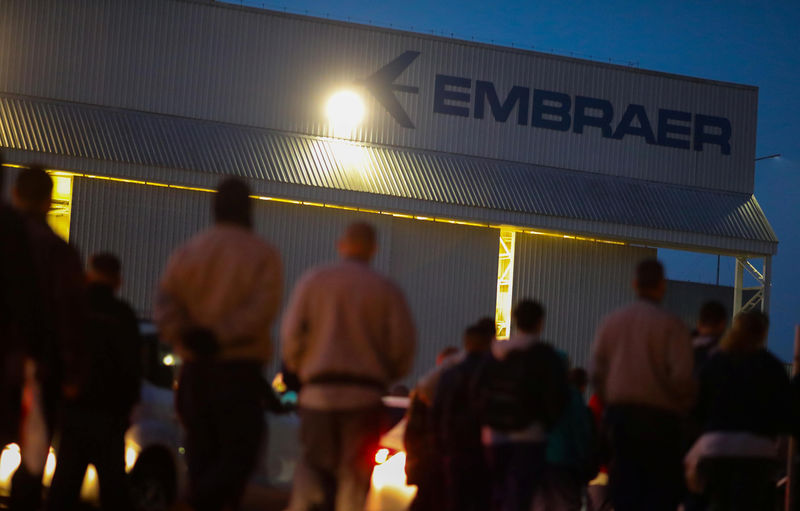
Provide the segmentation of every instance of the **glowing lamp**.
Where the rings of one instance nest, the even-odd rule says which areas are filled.
[[[354,128],[355,128],[362,122],[365,112],[365,107],[362,99],[356,92],[349,90],[342,90],[332,95],[329,99],[326,106],[326,114],[336,136],[349,136]]]

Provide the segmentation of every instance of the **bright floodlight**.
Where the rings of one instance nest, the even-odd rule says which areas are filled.
[[[349,135],[352,130],[359,125],[364,116],[365,110],[363,101],[359,95],[352,91],[348,90],[344,90],[336,93],[329,99],[326,108],[327,115],[336,135]]]

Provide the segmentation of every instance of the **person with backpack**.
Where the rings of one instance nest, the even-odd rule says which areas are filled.
[[[583,395],[586,373],[581,367],[569,371],[569,398],[564,412],[548,436],[546,452],[546,468],[542,490],[535,497],[533,511],[581,511],[584,489],[597,473],[599,468],[599,450],[596,431],[591,410],[586,405]],[[568,365],[567,355],[560,351],[564,364]]]
[[[74,397],[65,397],[58,430],[60,438],[57,464],[47,502],[47,510],[71,509],[78,505],[81,487],[88,464],[95,464],[100,488],[101,509],[119,511],[129,508],[125,474],[125,450],[124,437],[132,408],[139,400],[141,381],[141,344],[136,316],[129,305],[114,296],[121,284],[121,264],[113,254],[102,253],[91,256],[87,276],[88,283],[87,357],[85,383]]]
[[[489,508],[490,496],[489,474],[481,439],[481,418],[476,402],[478,376],[489,357],[491,344],[495,336],[495,324],[493,318],[484,318],[466,329],[463,339],[465,355],[462,360],[442,372],[437,386],[431,414],[432,428],[434,432],[436,449],[441,454],[444,477],[444,509],[450,511],[485,511]]]
[[[660,307],[666,291],[664,268],[657,260],[647,259],[637,265],[634,284],[639,300],[612,313],[604,319],[597,331],[592,353],[591,376],[594,389],[605,406],[605,423],[611,444],[611,462],[609,468],[609,491],[615,511],[676,511],[684,493],[682,458],[684,450],[684,431],[685,419],[694,399],[693,352],[688,332],[681,319]]]
[[[480,391],[478,398],[483,424],[482,435],[492,478],[491,511],[529,511],[534,496],[543,479],[546,463],[545,457],[548,433],[562,415],[569,398],[566,366],[553,347],[539,339],[543,327],[545,312],[539,303],[526,299],[518,303],[512,314],[514,330],[509,340],[494,343],[492,347],[493,359],[487,363],[479,382]]]
[[[708,510],[774,510],[779,466],[778,436],[791,432],[792,423],[791,385],[783,363],[766,349],[768,318],[762,311],[752,310],[737,314],[732,328],[720,341],[720,350],[710,358],[701,371],[699,394],[695,412],[704,432],[686,456],[685,462],[687,481],[694,491],[703,493],[708,502]]]

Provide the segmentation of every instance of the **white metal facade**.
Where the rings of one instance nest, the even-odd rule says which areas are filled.
[[[335,260],[335,241],[348,223],[358,219],[369,221],[378,228],[380,248],[375,261],[376,268],[389,275],[404,289],[418,327],[419,345],[411,381],[433,365],[436,353],[445,345],[460,345],[460,334],[466,326],[481,317],[494,315],[497,255],[497,230],[445,224],[380,215],[281,203],[254,201],[256,230],[278,247],[282,254],[286,282],[285,299],[301,274],[314,265]],[[189,238],[210,224],[211,195],[207,193],[81,178],[76,178],[74,186],[71,241],[85,255],[100,251],[111,251],[122,256],[124,267],[123,294],[144,318],[150,315],[157,281],[171,251]],[[275,334],[275,360],[279,351]]]
[[[0,32],[0,142],[12,163],[44,162],[48,167],[85,174],[212,188],[223,174],[247,178],[256,194],[504,226],[746,256],[776,253],[777,240],[752,194],[758,89],[505,48],[195,0],[3,0]],[[414,376],[430,367],[438,349],[457,342],[464,325],[495,312],[499,229],[445,224],[348,211],[259,201],[256,205],[257,228],[283,252],[288,292],[303,269],[334,258],[334,240],[347,222],[359,217],[375,223],[382,235],[376,266],[404,286],[421,334]],[[126,267],[126,297],[148,316],[155,284],[171,250],[210,222],[208,194],[77,177],[74,186],[71,238],[85,256],[100,249],[119,252]],[[629,285],[634,264],[656,250],[517,233],[512,296],[538,298],[550,312],[545,335],[567,350],[577,364],[585,364],[594,328],[602,315],[631,298]],[[617,126],[630,105],[638,105],[658,133],[660,109],[685,112],[691,120],[666,122],[673,139],[690,143],[698,114],[730,120],[730,155],[713,143],[700,150],[668,147],[628,133],[621,139],[603,137],[601,128],[555,130],[531,126],[537,89],[568,97],[568,116],[574,121],[578,97],[594,98],[614,107],[610,125]],[[340,87],[356,87],[367,100],[367,120],[350,138],[362,160],[354,165],[338,153],[323,107],[329,95]],[[415,127],[402,127],[360,82],[408,51],[419,52],[387,86]],[[478,81],[489,83],[501,102],[514,90],[528,92],[528,112],[520,125],[521,98],[501,123],[486,100],[478,102]],[[441,113],[445,103],[467,115]],[[452,85],[440,86],[443,75]]]
[[[368,119],[353,137],[357,141],[477,156],[696,187],[753,193],[757,88],[720,83],[505,48],[207,2],[172,0],[103,1],[4,0],[0,31],[0,91],[324,136],[331,134],[322,108],[331,92],[365,78],[408,50],[421,53],[397,78],[396,84],[418,87],[419,93],[395,92],[416,128],[401,128],[368,93]],[[660,109],[729,118],[732,127],[731,155],[723,155],[717,146],[706,147],[703,151],[665,147],[632,135],[620,140],[601,137],[598,128],[589,128],[582,134],[521,126],[514,122],[495,122],[490,112],[480,121],[473,114],[477,80],[492,82],[501,101],[514,86],[559,92],[574,98],[583,96],[608,100],[614,107],[614,126],[630,103],[643,106],[655,130]],[[455,104],[470,109],[468,118],[433,112],[435,82],[437,74],[469,79],[469,87],[451,89],[470,96],[470,101]],[[690,123],[671,121],[689,129]]]

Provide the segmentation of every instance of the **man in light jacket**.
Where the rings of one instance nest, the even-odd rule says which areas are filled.
[[[237,509],[249,475],[257,461],[264,425],[262,401],[264,384],[262,370],[271,354],[270,328],[279,308],[282,292],[282,270],[278,251],[252,232],[251,208],[248,185],[236,179],[228,179],[221,183],[214,198],[215,225],[176,250],[169,261],[160,284],[154,316],[163,340],[172,345],[183,360],[177,398],[178,412],[186,430],[186,450],[189,473],[189,504],[196,510]]]
[[[282,323],[282,351],[285,367],[299,376],[302,386],[299,399],[303,450],[300,473],[296,479],[291,509],[335,509],[339,511],[351,511],[363,509],[370,482],[373,453],[379,439],[382,410],[381,398],[389,384],[406,375],[413,361],[415,342],[415,330],[407,303],[399,287],[368,266],[377,249],[375,230],[368,223],[353,223],[337,243],[341,262],[312,269],[302,277],[294,290]]]
[[[657,260],[646,260],[638,264],[634,284],[639,300],[614,312],[604,319],[597,331],[592,354],[592,383],[599,397],[606,407],[606,421],[612,445],[613,457],[609,470],[609,492],[616,511],[661,510],[675,511],[680,501],[683,489],[682,456],[683,452],[682,423],[693,401],[694,390],[693,371],[693,353],[688,331],[679,318],[660,307],[666,288],[663,266]]]

